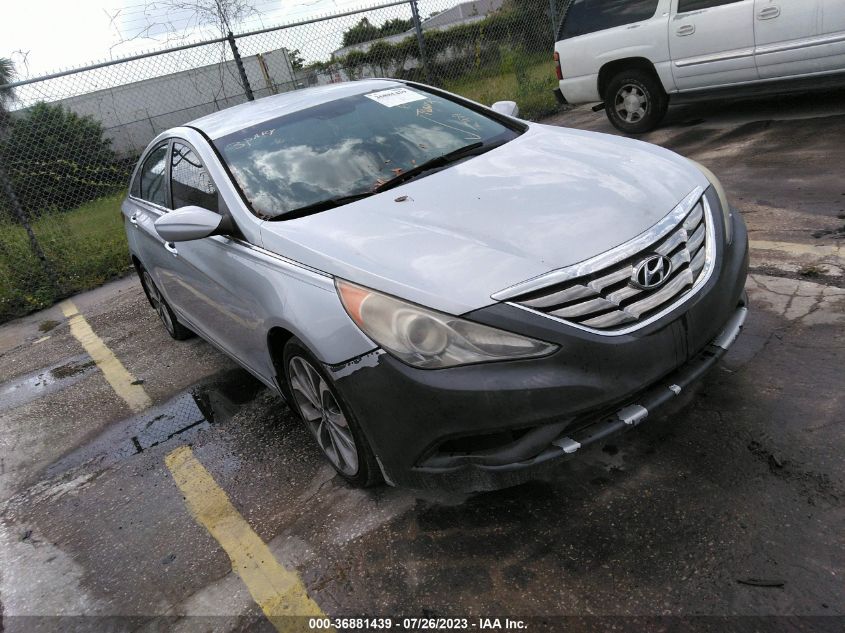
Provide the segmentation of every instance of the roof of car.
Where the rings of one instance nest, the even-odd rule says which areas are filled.
[[[194,120],[186,125],[200,130],[214,140],[250,126],[269,120],[331,101],[374,90],[391,88],[402,84],[391,80],[375,79],[332,84],[286,92],[237,105]]]

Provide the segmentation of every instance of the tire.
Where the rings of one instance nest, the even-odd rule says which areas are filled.
[[[152,307],[156,311],[166,330],[171,337],[176,340],[185,340],[194,336],[194,333],[179,322],[175,314],[163,297],[146,269],[140,267],[138,271],[142,286],[147,297]]]
[[[324,456],[338,474],[355,487],[365,488],[381,483],[383,479],[376,459],[359,424],[321,364],[298,339],[292,338],[285,344],[283,358],[286,386],[291,396],[290,405],[303,421],[311,433]]]
[[[668,98],[658,78],[652,73],[637,69],[631,69],[619,73],[610,80],[604,94],[606,114],[612,125],[624,133],[639,134],[654,130],[665,115],[668,108]],[[635,105],[638,109],[634,110]]]

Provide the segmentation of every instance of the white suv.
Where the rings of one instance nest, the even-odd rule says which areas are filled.
[[[825,85],[845,80],[845,0],[570,0],[566,5],[555,48],[560,91],[567,102],[574,104],[603,101],[610,123],[626,133],[641,133],[656,127],[670,104],[693,99],[818,87],[822,77]]]

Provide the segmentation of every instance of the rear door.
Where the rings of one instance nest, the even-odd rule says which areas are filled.
[[[164,241],[157,232],[154,225],[155,221],[169,210],[169,197],[167,173],[167,159],[169,139],[151,149],[144,159],[133,182],[130,197],[132,211],[129,220],[132,227],[133,241],[142,264],[150,273],[157,285],[161,288],[161,274],[169,254],[166,250]]]
[[[692,90],[753,81],[759,78],[754,58],[754,10],[755,0],[673,0],[673,10],[669,25],[669,41],[673,75],[679,91]]]
[[[755,17],[756,63],[761,79],[768,79],[794,76],[820,71],[817,61],[825,54],[818,40],[822,27],[821,0],[755,0]],[[845,5],[845,0],[835,0],[840,5]]]

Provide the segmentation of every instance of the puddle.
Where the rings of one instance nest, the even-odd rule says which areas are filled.
[[[101,468],[146,451],[179,435],[188,439],[201,430],[208,429],[212,424],[229,420],[245,405],[267,388],[244,370],[236,369],[222,372],[186,390],[164,403],[151,408],[135,416],[111,425],[95,439],[71,452],[52,464],[47,470],[46,475],[51,478],[88,462],[96,461]]]
[[[0,385],[0,411],[10,410],[54,392],[65,388],[77,382],[90,372],[95,369],[95,365],[85,353],[69,359],[64,359],[59,363],[41,369]]]
[[[52,369],[48,372],[53,380],[62,380],[82,373],[96,364],[93,360],[88,360],[90,361],[79,363],[71,362]]]

